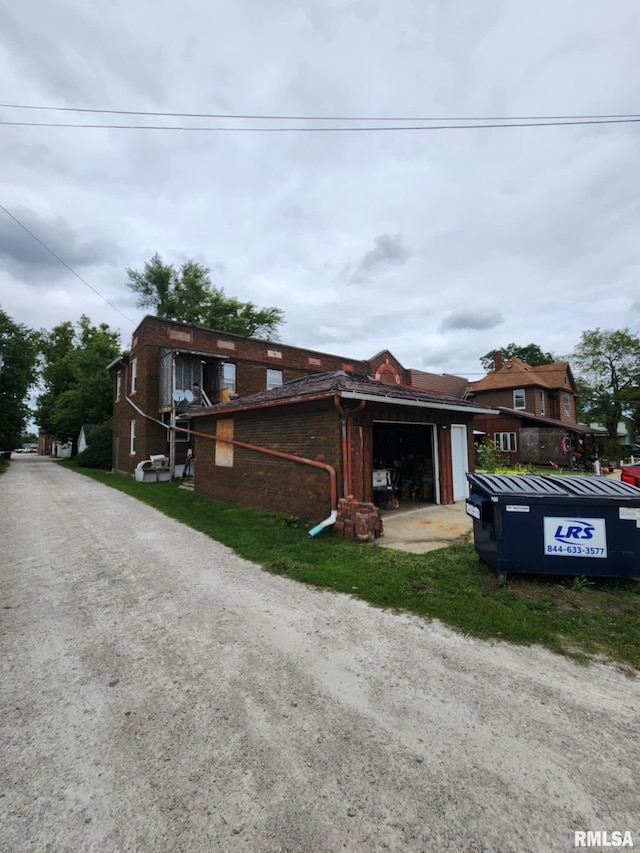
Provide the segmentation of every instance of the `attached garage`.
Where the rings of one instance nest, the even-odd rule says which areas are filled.
[[[212,496],[312,519],[322,518],[336,509],[337,500],[351,495],[353,501],[380,506],[390,497],[387,487],[381,491],[378,472],[387,471],[394,498],[401,502],[451,503],[467,496],[465,475],[473,459],[472,422],[474,415],[488,409],[459,399],[404,386],[394,386],[359,375],[339,371],[308,376],[273,389],[225,403],[194,414],[196,468],[195,489]],[[214,447],[226,441],[235,452],[221,455]]]

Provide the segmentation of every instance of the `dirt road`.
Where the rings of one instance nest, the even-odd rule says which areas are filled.
[[[466,638],[433,623],[375,610],[360,602],[265,574],[217,543],[123,495],[37,457],[21,457],[0,477],[2,668],[0,781],[1,848],[9,852],[189,853],[219,851],[491,851],[574,851],[574,830],[630,831],[640,847],[639,770],[640,766],[639,683],[606,666],[581,667],[538,649],[523,649]]]

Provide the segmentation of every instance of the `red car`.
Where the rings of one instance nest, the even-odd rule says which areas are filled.
[[[631,465],[621,465],[621,481],[635,486],[640,488],[640,464],[635,464]]]

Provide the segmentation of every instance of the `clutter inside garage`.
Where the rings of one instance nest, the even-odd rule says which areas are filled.
[[[433,427],[429,425],[419,424],[376,422],[373,426],[373,487],[374,501],[380,508],[396,507],[408,502],[435,502]]]

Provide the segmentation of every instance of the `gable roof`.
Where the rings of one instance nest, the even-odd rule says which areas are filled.
[[[477,391],[504,390],[534,386],[552,390],[562,389],[571,392],[575,392],[575,385],[569,364],[567,361],[532,367],[517,357],[504,362],[501,368],[486,375],[483,379],[470,383],[472,393]]]
[[[263,391],[213,406],[199,412],[189,413],[189,417],[200,417],[231,412],[338,397],[346,399],[364,400],[390,404],[483,414],[495,413],[496,410],[458,398],[401,385],[390,385],[363,375],[350,373],[341,370],[322,374],[314,374],[285,383],[279,387]]]

